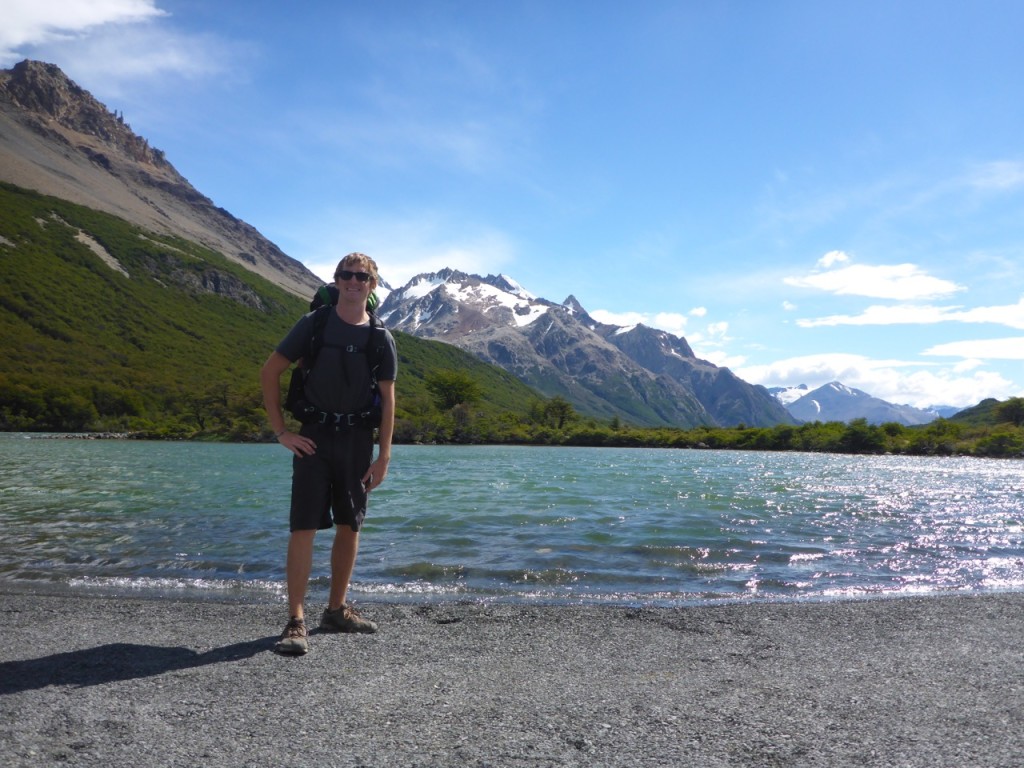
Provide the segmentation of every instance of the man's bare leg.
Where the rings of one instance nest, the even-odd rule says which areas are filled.
[[[304,618],[304,602],[310,576],[312,571],[313,547],[316,530],[301,530],[292,532],[289,539],[286,562],[286,575],[290,617]]]
[[[328,606],[329,610],[336,610],[346,602],[347,592],[357,557],[359,544],[359,533],[346,525],[336,526],[335,538],[332,546],[331,561],[331,580]]]

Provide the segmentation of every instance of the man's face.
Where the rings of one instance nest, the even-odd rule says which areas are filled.
[[[353,261],[343,264],[336,274],[336,284],[339,291],[339,295],[342,299],[354,302],[365,302],[373,288],[373,278],[368,269],[358,262]]]

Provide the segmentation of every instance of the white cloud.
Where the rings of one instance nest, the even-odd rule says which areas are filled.
[[[981,307],[965,310],[960,307],[944,307],[928,305],[876,305],[868,307],[860,315],[836,315],[819,318],[797,320],[797,326],[808,328],[826,326],[856,326],[910,324],[920,325],[944,322],[975,323],[989,323],[1024,330],[1024,297],[1016,304]]]
[[[718,321],[707,325],[707,337],[723,341],[728,339],[727,335],[729,327],[729,323],[726,321]]]
[[[1000,305],[988,307],[980,307],[955,314],[953,319],[967,323],[990,323],[1002,325],[1018,329],[1024,329],[1024,297],[1013,305]]]
[[[708,311],[706,307],[696,307],[690,310],[689,314],[694,317],[702,317],[706,316]]]
[[[709,361],[718,366],[734,369],[745,364],[746,358],[742,356],[729,353],[726,349],[726,345],[733,340],[729,335],[729,324],[726,320],[706,324],[703,329],[695,331],[687,335],[686,339],[698,358]]]
[[[956,308],[949,308],[900,304],[891,306],[877,305],[868,307],[859,315],[835,315],[812,319],[800,319],[795,322],[800,327],[809,328],[825,326],[858,325],[928,324],[936,323],[951,319],[948,314]]]
[[[222,39],[212,34],[189,34],[178,31],[169,22],[170,16],[151,0],[115,0],[36,2],[15,1],[10,3],[12,14],[5,13],[0,29],[0,66],[9,66],[26,57],[56,63],[70,77],[102,100],[124,97],[129,83],[144,83],[150,89],[160,76],[195,79],[217,76],[223,80],[231,77],[237,60],[252,56],[253,45]]]
[[[625,312],[615,312],[599,309],[589,312],[590,316],[601,323],[623,327],[631,327],[642,324],[650,328],[662,330],[677,336],[684,336],[686,330],[687,318],[681,314],[666,312],[657,313]]]
[[[152,0],[92,0],[85,2],[78,0],[5,0],[3,11],[3,21],[0,25],[0,63],[8,64],[26,56],[21,50],[27,46],[36,46],[51,42],[73,39],[106,24],[130,24],[165,16],[165,12],[157,8]]]
[[[974,358],[968,358],[954,364],[952,370],[956,373],[961,373],[971,371],[984,365],[984,361]]]
[[[859,355],[836,353],[801,356],[776,361],[772,363],[748,366],[736,371],[737,375],[752,383],[768,386],[794,386],[803,383],[813,388],[837,379],[847,384],[852,379],[859,376],[861,371],[870,363],[869,359]]]
[[[905,301],[940,297],[964,290],[963,286],[930,275],[912,263],[892,265],[852,265],[801,276],[785,277],[782,282],[793,287],[814,289],[838,295],[849,295]]]
[[[687,319],[684,315],[678,313],[664,312],[660,312],[655,314],[648,324],[652,327],[664,330],[677,336],[683,336],[686,329]]]
[[[847,262],[850,258],[845,252],[834,250],[827,253],[817,261],[818,266],[826,269],[831,268],[834,264]]]
[[[245,50],[245,44],[230,43],[211,35],[186,35],[152,24],[136,25],[129,30],[110,28],[63,46],[60,53],[63,67],[98,90],[96,83],[113,83],[127,81],[145,81],[159,75],[169,74],[186,78],[196,78],[225,73],[230,70],[230,61]]]
[[[623,327],[631,327],[642,323],[647,324],[648,315],[638,312],[614,312],[601,309],[589,311],[590,316],[599,322],[605,324]]]
[[[997,373],[978,369],[976,364],[967,369],[958,365],[946,366],[899,360],[876,360],[864,356],[848,354],[820,354],[783,359],[767,364],[734,368],[735,373],[748,382],[770,387],[806,384],[811,390],[834,380],[894,404],[906,404],[923,408],[938,405],[967,407],[989,397],[1004,399],[1015,394],[1015,385]]]
[[[973,362],[977,360],[1024,360],[1024,337],[1009,337],[1011,338],[959,341],[935,345],[925,350],[923,354],[935,356],[943,356],[962,357]]]
[[[736,355],[732,355],[722,350],[714,350],[694,349],[694,353],[696,357],[707,361],[719,367],[728,368],[734,372],[745,364],[747,357]]]

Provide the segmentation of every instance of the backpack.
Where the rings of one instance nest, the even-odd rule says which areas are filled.
[[[327,321],[338,300],[337,286],[326,284],[318,288],[310,302],[310,310],[313,314],[313,327],[306,353],[292,371],[284,406],[299,422],[306,423],[319,419],[321,411],[305,399],[305,381],[316,362],[319,352],[323,346],[323,336]],[[370,319],[370,336],[365,350],[350,349],[353,352],[365,351],[370,370],[371,388],[373,395],[372,405],[368,410],[357,414],[347,414],[350,425],[355,420],[361,425],[371,427],[379,426],[381,418],[380,396],[377,374],[387,343],[385,328],[374,312],[379,302],[375,293],[371,293],[367,302],[367,309]]]

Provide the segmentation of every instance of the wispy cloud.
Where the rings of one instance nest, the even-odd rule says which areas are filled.
[[[840,251],[831,251],[819,260],[818,265],[821,269],[802,276],[790,276],[783,279],[784,284],[794,287],[812,289],[838,295],[859,296],[906,301],[947,296],[966,289],[956,283],[932,276],[918,266],[910,263],[891,265],[871,265],[849,264],[850,256]],[[836,264],[844,265],[833,269]]]
[[[407,29],[368,28],[357,24],[347,30],[345,39],[368,61],[365,77],[355,76],[338,83],[332,100],[345,106],[327,115],[322,104],[312,105],[313,113],[300,117],[296,123],[316,141],[383,166],[407,169],[430,165],[444,173],[456,171],[477,175],[518,171],[530,131],[530,118],[537,106],[535,94],[517,87],[516,61],[499,61],[494,53],[451,29],[429,28],[413,34]]]
[[[984,190],[1003,191],[1015,189],[1024,186],[1024,163],[1014,161],[1005,160],[991,162],[979,165],[971,169],[966,177],[967,184],[976,189]]]
[[[226,75],[234,70],[233,61],[251,55],[251,44],[223,39],[209,33],[187,33],[174,28],[171,15],[159,8],[154,0],[97,0],[88,3],[77,0],[58,0],[50,2],[30,2],[26,0],[10,0],[5,4],[0,33],[0,65],[8,66],[23,58],[35,58],[56,63],[71,77],[104,99],[122,96],[130,83],[150,84],[160,77],[195,79]]]
[[[924,355],[960,357],[973,361],[980,360],[1024,360],[1024,337],[1009,337],[1009,338],[962,341],[952,342],[935,345],[925,350]]]
[[[458,169],[471,174],[482,174],[501,168],[504,162],[500,127],[488,121],[457,118],[451,115],[439,115],[429,111],[419,112],[410,107],[405,113],[389,112],[365,104],[354,107],[357,111],[346,114],[325,115],[320,113],[295,119],[297,130],[306,133],[315,144],[324,146],[327,152],[345,157],[355,156],[382,166],[394,168],[417,167],[427,162],[447,171]]]
[[[1015,304],[965,309],[961,307],[946,307],[927,305],[878,305],[870,306],[858,315],[836,315],[819,318],[797,320],[797,325],[801,327],[890,325],[904,324],[919,325],[952,322],[979,324],[983,323],[1000,325],[1024,330],[1024,297]]]
[[[64,42],[78,38],[105,25],[131,24],[166,16],[165,12],[157,8],[152,0],[92,0],[86,3],[79,0],[6,0],[3,10],[3,22],[0,26],[0,63],[8,64],[25,56],[25,49],[57,41]]]

